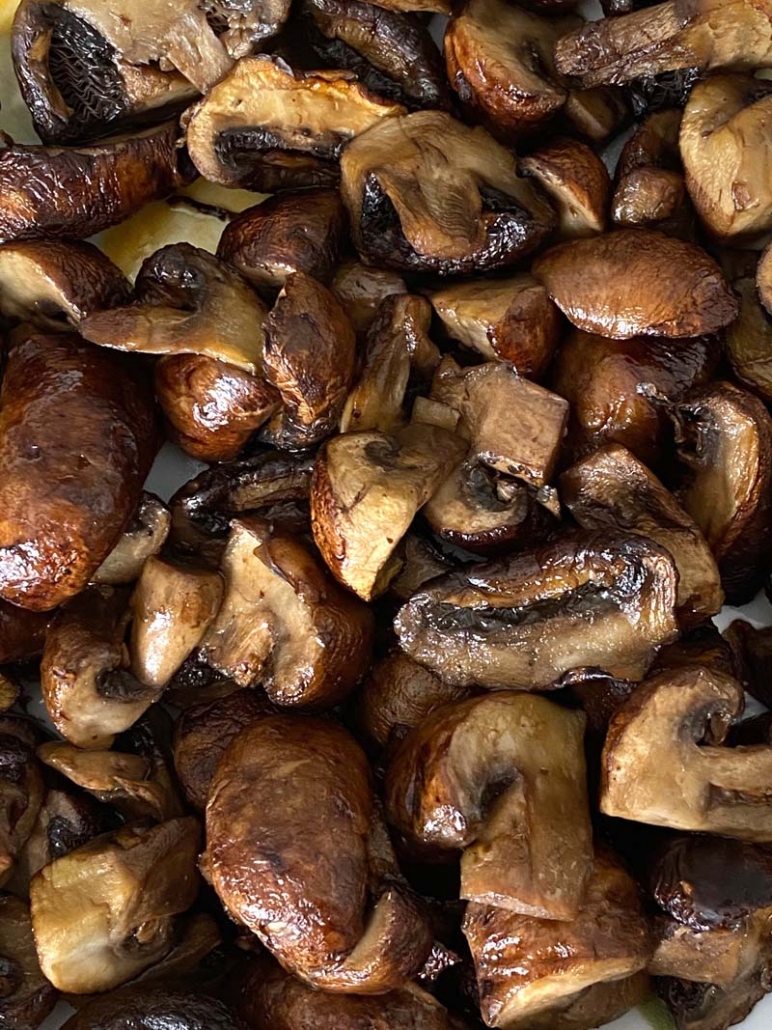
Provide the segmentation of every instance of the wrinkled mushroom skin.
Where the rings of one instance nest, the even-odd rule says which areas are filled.
[[[36,656],[42,651],[51,614],[44,612],[35,612],[17,607],[0,600],[0,665]]]
[[[554,204],[558,215],[558,229],[560,237],[570,239],[594,235],[603,232],[606,226],[611,190],[611,182],[605,165],[588,144],[576,140],[560,138],[530,153],[520,161],[522,173],[536,181]]]
[[[122,137],[86,148],[67,149],[15,144],[7,137],[0,140],[0,190],[3,200],[0,210],[0,242],[65,237],[83,239],[122,221],[151,201],[164,198],[186,183],[189,177],[183,167],[184,159],[176,148],[178,127],[175,121],[127,138]]]
[[[245,1025],[223,1001],[166,984],[159,986],[138,984],[124,987],[101,997],[92,998],[63,1025],[63,1030],[157,1030],[162,1027],[166,1030],[246,1030]]]
[[[57,992],[41,972],[37,956],[28,906],[21,900],[10,895],[1,895],[0,900],[0,995],[0,1025],[17,1030],[36,1030],[56,1004]]]
[[[0,593],[6,601],[37,611],[50,610],[79,592],[102,562],[134,515],[158,443],[152,398],[141,370],[70,335],[19,336],[9,355],[0,398]]]
[[[45,790],[41,767],[35,757],[36,736],[31,724],[13,716],[0,717],[0,886],[6,883],[11,877],[16,860],[34,828],[40,808],[44,800]]]

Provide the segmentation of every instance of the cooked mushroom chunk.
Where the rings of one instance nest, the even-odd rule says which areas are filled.
[[[91,999],[63,1024],[63,1030],[131,1030],[156,1030],[162,1026],[165,1030],[245,1030],[244,1025],[223,1001],[174,984],[132,984],[108,994]]]
[[[566,239],[590,236],[603,232],[606,226],[611,190],[611,182],[604,163],[587,144],[576,140],[560,138],[532,152],[520,161],[520,167],[523,173],[537,182],[553,203],[557,211],[559,236]]]
[[[396,616],[395,627],[400,644],[407,654],[450,683],[491,688],[547,689],[569,670],[597,667],[618,678],[642,679],[660,646],[677,636],[675,614],[677,574],[669,553],[644,537],[608,533],[580,534],[531,551],[440,577],[418,591]]]
[[[745,690],[768,708],[772,705],[772,627],[757,628],[743,619],[735,619],[724,632],[724,638],[730,644],[735,661],[738,678],[742,679]]]
[[[627,227],[639,226],[661,229],[669,234],[682,235],[689,227],[690,209],[679,151],[679,134],[682,114],[679,109],[667,109],[650,114],[638,127],[623,148],[617,168],[616,183],[612,205],[612,218],[616,224]]]
[[[41,768],[35,757],[36,734],[31,724],[17,717],[0,715],[0,887],[9,880],[21,851],[34,828],[45,794],[45,787]]]
[[[657,990],[668,1008],[678,1030],[725,1030],[743,1021],[759,1000],[767,994],[769,981],[767,948],[761,948],[760,962],[751,968],[747,976],[727,988],[714,984],[697,983],[679,979],[659,978],[656,982]]]
[[[545,919],[571,920],[577,915],[592,864],[592,843],[583,746],[584,715],[561,708],[544,698],[526,694],[495,693],[443,706],[420,722],[398,746],[391,759],[386,778],[386,807],[388,820],[410,839],[442,849],[461,849],[461,897],[481,905],[490,905]]]
[[[20,698],[21,694],[21,686],[16,681],[1,673],[0,674],[0,714],[12,708]]]
[[[735,749],[721,746],[731,723],[741,715],[744,704],[742,687],[735,679],[701,666],[686,667],[660,674],[638,688],[612,720],[603,755],[601,809],[604,813],[634,821],[761,842],[772,840],[772,812],[767,785],[772,768],[772,747],[765,745]]]
[[[21,900],[11,895],[1,895],[0,900],[0,1001],[0,1024],[10,1030],[36,1030],[55,1006],[57,998],[56,989],[50,984],[41,971],[37,956],[28,906]]]
[[[550,205],[517,172],[515,158],[481,128],[470,129],[443,112],[421,110],[403,118],[385,119],[350,142],[341,157],[342,193],[349,213],[353,240],[363,259],[382,267],[444,275],[470,274],[509,266],[536,248],[554,227],[556,217]]]
[[[732,284],[740,298],[740,316],[726,331],[727,354],[735,375],[739,381],[760,395],[768,402],[772,402],[772,320],[759,301],[759,294],[753,278],[743,277]]]
[[[51,614],[47,612],[37,612],[19,608],[0,599],[0,665],[36,656],[42,651]]]
[[[147,560],[161,550],[167,538],[171,523],[170,512],[159,498],[146,492],[142,497],[134,519],[119,539],[114,548],[93,575],[91,582],[115,586],[131,583],[138,579]]]
[[[79,994],[108,990],[129,980],[162,958],[173,945],[175,916],[189,908],[198,893],[197,855],[201,834],[195,818],[174,819],[148,829],[140,825],[128,826],[95,840],[48,865],[37,874],[30,885],[32,922],[40,965],[49,982],[62,991]]]
[[[756,280],[759,298],[764,307],[768,313],[772,314],[772,246],[768,245],[760,257],[757,265]]]
[[[407,288],[403,279],[394,272],[369,267],[356,260],[347,260],[340,264],[332,282],[331,289],[343,306],[357,334],[364,334],[369,330],[376,317],[383,300],[392,295],[406,293]]]

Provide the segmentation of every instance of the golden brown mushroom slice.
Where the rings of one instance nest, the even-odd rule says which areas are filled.
[[[643,537],[606,532],[602,534],[581,533],[524,553],[444,575],[420,589],[397,614],[394,624],[401,648],[449,683],[526,690],[550,688],[566,671],[596,667],[620,679],[642,680],[659,647],[677,636],[675,613],[677,574],[670,553]]]
[[[230,915],[245,924],[290,971],[311,985],[336,993],[381,993],[400,987],[419,971],[431,948],[431,932],[414,900],[400,880],[384,829],[378,829],[367,759],[353,739],[337,724],[305,716],[275,715],[254,721],[230,743],[218,765],[207,805],[208,866],[215,889]]]
[[[697,665],[661,673],[642,685],[612,719],[603,754],[601,808],[605,814],[658,826],[716,834],[756,842],[772,841],[772,813],[768,785],[772,767],[772,748],[768,744],[737,748],[721,747],[730,726],[743,712],[744,698],[741,684],[725,675]]]
[[[677,611],[681,625],[697,624],[718,613],[722,607],[724,596],[715,559],[698,526],[661,482],[629,451],[618,445],[609,445],[571,467],[560,477],[560,497],[582,529],[600,531],[606,528],[639,533],[656,541],[672,555],[678,572]]]
[[[159,552],[165,543],[171,526],[171,514],[162,501],[153,494],[143,493],[135,516],[110,553],[91,578],[93,583],[115,586],[131,583],[138,579],[147,560]]]
[[[750,600],[763,582],[771,545],[768,530],[772,501],[772,472],[769,456],[772,451],[772,420],[761,400],[731,383],[720,382],[688,395],[678,407],[679,457],[687,470],[678,496],[685,509],[697,522],[716,558],[729,604],[742,604]]]
[[[357,333],[362,334],[367,332],[374,321],[383,300],[390,296],[408,292],[404,280],[394,272],[369,267],[356,260],[350,259],[341,263],[336,272],[330,288],[343,306]]]
[[[697,336],[716,332],[733,322],[738,313],[738,303],[718,265],[699,247],[649,229],[621,230],[587,239],[563,243],[536,258],[533,265],[533,275],[544,284],[553,300],[573,324],[583,330],[616,339],[629,339],[640,334],[676,338]]]
[[[571,920],[577,915],[592,865],[592,843],[583,741],[585,718],[582,713],[565,709],[542,697],[525,694],[495,693],[445,705],[423,719],[405,738],[393,753],[387,772],[385,798],[387,819],[410,840],[439,849],[462,849],[460,897],[478,905],[491,905],[543,919]]]
[[[0,962],[3,989],[0,995],[0,1024],[15,1030],[37,1030],[56,1004],[57,992],[42,973],[36,951],[28,905],[19,898],[7,894],[0,896]]]
[[[337,160],[345,143],[380,121],[405,114],[405,108],[372,95],[351,74],[337,71],[295,72],[282,59],[263,56],[243,58],[186,116],[186,143],[193,163],[204,178],[217,184],[271,192],[278,188],[336,185],[338,173]]]
[[[417,513],[464,454],[465,444],[458,436],[440,427],[413,423],[393,435],[373,431],[341,434],[328,442],[317,457],[311,488],[311,512],[314,540],[329,568],[337,579],[360,597],[368,601],[384,592],[402,565],[397,549]]]
[[[465,275],[509,266],[537,248],[556,224],[552,207],[518,174],[515,158],[482,128],[469,128],[442,111],[419,111],[402,118],[385,119],[351,141],[341,156],[342,193],[349,213],[353,241],[366,262],[400,271],[429,272],[441,275]]]
[[[752,277],[744,277],[734,282],[734,288],[740,299],[740,316],[726,331],[727,353],[734,373],[738,380],[768,402],[772,402],[772,319],[759,301],[760,291]]]
[[[35,756],[38,734],[31,724],[22,718],[9,715],[0,715],[0,886],[4,885],[12,876],[15,864],[34,829],[46,790],[41,767]]]
[[[60,990],[78,995],[108,990],[130,980],[162,958],[173,947],[176,917],[195,902],[199,884],[196,862],[201,839],[198,821],[191,817],[170,820],[148,829],[140,824],[125,827],[98,838],[46,866],[33,878],[30,888],[32,922],[41,969],[49,981]]]
[[[581,141],[565,138],[558,138],[530,153],[519,162],[522,173],[535,180],[551,200],[557,212],[559,236],[565,240],[595,235],[605,230],[608,217],[611,192],[611,181],[605,164],[589,145]]]
[[[583,903],[573,919],[561,922],[533,917],[472,902],[467,908],[463,927],[475,964],[482,1016],[488,1026],[516,1030],[539,1026],[561,1027],[560,1013],[590,987],[625,980],[646,968],[652,947],[637,885],[611,853],[597,853]],[[548,1023],[534,1023],[545,1016]]]

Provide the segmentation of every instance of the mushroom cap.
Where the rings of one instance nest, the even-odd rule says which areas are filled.
[[[132,984],[89,1000],[63,1025],[63,1030],[153,1030],[160,1026],[174,1030],[245,1030],[245,1026],[223,1001],[184,989],[172,983],[160,985]]]
[[[605,164],[587,143],[567,138],[558,138],[530,153],[519,162],[522,173],[535,180],[555,205],[558,216],[558,226],[560,237],[568,239],[595,235],[604,231],[608,218],[611,189],[611,181]]]

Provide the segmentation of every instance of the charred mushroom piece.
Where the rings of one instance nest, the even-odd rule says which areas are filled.
[[[403,118],[385,119],[350,142],[341,157],[342,193],[348,209],[354,243],[364,259],[382,267],[444,275],[470,274],[509,266],[539,246],[556,223],[552,208],[529,183],[518,177],[515,158],[481,128],[470,129],[443,112],[420,111]]]
[[[131,583],[138,579],[147,560],[161,550],[167,538],[171,523],[171,516],[169,511],[160,499],[151,494],[145,493],[142,497],[136,514],[131,524],[119,539],[116,545],[94,574],[91,582],[108,585],[122,585]]]
[[[354,77],[339,71],[307,73],[292,70],[280,59],[261,56],[242,59],[186,116],[186,139],[190,156],[199,173],[212,183],[270,192],[283,188],[336,185],[338,175],[337,160],[345,143],[381,120],[405,114],[404,107],[372,96]]]
[[[45,787],[41,768],[35,757],[36,734],[30,723],[17,717],[0,715],[0,887],[8,881],[22,849],[33,830],[45,795]]]
[[[0,895],[0,1004],[0,1025],[17,1030],[36,1030],[55,1006],[58,993],[41,972],[37,956],[28,906],[21,900],[11,895]]]
[[[726,331],[727,353],[735,375],[742,383],[761,396],[768,402],[772,402],[772,320],[759,302],[756,284],[752,278],[746,277],[735,282],[734,287],[740,298],[740,316]]]
[[[751,624],[741,619],[735,619],[724,632],[724,637],[731,647],[735,661],[738,678],[742,679],[745,690],[768,708],[772,705],[772,627],[758,629]]]
[[[329,441],[317,457],[311,489],[311,513],[314,541],[335,578],[368,602],[383,592],[402,566],[396,549],[418,512],[463,455],[465,449],[463,441],[452,433],[438,427],[413,423],[392,436],[374,431],[342,434]]]
[[[342,263],[335,274],[331,287],[332,291],[344,308],[357,334],[366,333],[374,322],[383,300],[390,296],[407,292],[407,287],[403,279],[393,272],[369,267],[357,261],[349,260]]]
[[[772,747],[765,745],[734,748],[721,747],[729,727],[742,713],[744,704],[742,687],[736,680],[699,665],[660,674],[638,688],[612,720],[603,753],[601,810],[606,814],[652,825],[711,833],[757,842],[772,841],[772,812],[768,786],[772,760]]]
[[[590,236],[603,232],[606,226],[611,190],[610,177],[603,162],[587,144],[576,140],[560,138],[532,152],[519,163],[522,172],[537,182],[553,203],[557,212],[559,236],[566,239]]]
[[[717,561],[728,603],[741,604],[750,600],[763,582],[771,546],[768,530],[772,501],[772,471],[768,457],[772,450],[772,420],[762,402],[749,393],[729,383],[721,382],[690,395],[678,407],[679,455],[687,470],[686,480],[678,494],[683,506],[699,525]]]
[[[445,705],[420,722],[394,751],[387,773],[385,799],[388,820],[410,839],[442,849],[461,849],[461,897],[479,905],[491,905],[543,919],[571,920],[577,916],[592,863],[592,843],[583,742],[585,719],[582,713],[566,710],[541,697],[525,694],[497,693]]]
[[[159,1026],[172,1030],[245,1030],[245,1026],[222,1000],[190,990],[184,990],[176,985],[131,984],[104,996],[91,999],[63,1025],[63,1030],[126,1030],[129,1026],[134,1030],[156,1030]]]
[[[643,537],[609,533],[577,535],[532,551],[443,576],[417,592],[398,614],[394,625],[403,651],[451,684],[493,688],[546,689],[570,670],[598,667],[616,678],[641,680],[654,658],[658,647],[676,637],[675,609],[677,574],[669,553]]]
[[[201,643],[201,655],[207,663],[242,686],[251,686],[261,682],[271,700],[280,705],[331,707],[350,693],[369,664],[373,629],[373,616],[366,607],[339,588],[308,550],[290,536],[254,516],[234,520],[222,564],[226,592],[218,615]]]
[[[717,264],[699,247],[651,230],[640,229],[618,231],[589,239],[560,244],[535,260],[532,273],[544,284],[553,300],[573,324],[583,330],[616,339],[629,339],[640,334],[681,338],[716,332],[734,321],[739,311],[737,300]]]
[[[182,152],[177,149],[177,122],[169,122],[134,135],[117,137],[88,147],[62,148],[15,144],[7,135],[0,136],[0,242],[64,237],[83,239],[120,222],[151,201],[164,198],[186,183],[189,177]]]
[[[32,922],[41,969],[50,982],[60,990],[78,994],[108,990],[136,976],[164,956],[173,945],[175,917],[192,905],[198,890],[196,860],[201,837],[197,820],[191,817],[167,821],[150,829],[130,825],[93,841],[46,866],[35,876],[30,887]]]

